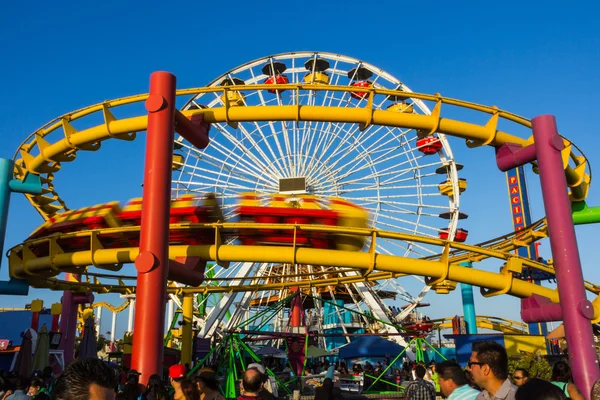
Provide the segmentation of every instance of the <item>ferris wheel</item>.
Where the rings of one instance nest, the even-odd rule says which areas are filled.
[[[320,197],[340,197],[369,211],[369,227],[391,231],[438,238],[441,229],[452,241],[457,230],[460,196],[449,195],[440,189],[441,183],[458,191],[460,165],[455,163],[450,147],[444,135],[425,137],[415,130],[373,125],[363,126],[343,122],[263,121],[252,122],[212,124],[210,146],[199,151],[180,137],[176,140],[172,191],[175,197],[190,194],[214,193],[219,200],[225,221],[236,221],[239,199],[243,193],[274,194],[287,191],[286,182],[300,182],[301,192]],[[375,66],[347,56],[318,52],[282,53],[259,59],[237,67],[214,79],[208,86],[227,86],[230,90],[224,93],[202,93],[189,100],[182,109],[222,107],[275,106],[279,107],[305,105],[364,108],[369,100],[366,93],[331,90],[277,90],[277,84],[316,84],[364,88],[369,87],[402,90],[407,96],[388,96],[370,105],[376,110],[431,114],[423,101],[410,98],[411,90],[400,80]],[[403,277],[379,281],[375,284],[353,283],[344,286],[344,295],[350,306],[363,311],[368,310],[384,322],[398,319],[411,312],[430,289],[419,277]],[[228,294],[199,298],[197,306],[204,310],[201,335],[210,336],[227,327],[231,328],[251,312],[289,295],[285,290],[258,293]],[[209,284],[239,285],[246,283],[273,282],[278,276],[298,274],[298,266],[257,263],[233,263],[226,268],[215,264],[209,267]],[[379,253],[421,258],[440,252],[424,244],[407,241],[377,239],[376,249]],[[348,276],[359,273],[355,271],[337,271],[318,265],[302,267],[309,273]],[[409,304],[400,315],[391,315],[384,301],[387,297]],[[271,89],[246,90],[253,85],[273,85]],[[336,294],[332,290],[327,297],[335,300]],[[244,84],[244,92],[234,89]]]

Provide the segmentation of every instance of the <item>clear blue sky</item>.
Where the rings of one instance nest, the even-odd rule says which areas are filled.
[[[45,122],[68,111],[105,100],[147,91],[149,73],[165,69],[177,75],[179,87],[201,86],[227,70],[252,59],[275,53],[299,50],[318,50],[350,55],[378,66],[404,81],[413,91],[433,93],[496,106],[530,118],[543,113],[556,114],[560,131],[583,149],[593,166],[600,162],[596,129],[598,117],[596,96],[599,92],[600,32],[597,22],[599,7],[595,2],[581,2],[566,6],[564,2],[546,1],[544,7],[531,6],[524,2],[357,2],[353,1],[312,3],[260,2],[115,2],[6,2],[0,14],[1,83],[0,112],[0,156],[10,158],[23,139]],[[140,194],[143,139],[136,144],[107,142],[99,153],[81,155],[75,164],[64,167],[56,182],[57,189],[74,207],[130,198]],[[491,149],[468,150],[461,141],[452,140],[456,160],[466,165],[461,175],[469,180],[469,187],[462,199],[462,209],[472,217],[463,224],[470,232],[470,243],[494,237],[510,230],[509,209],[503,174],[496,170]],[[14,195],[4,250],[22,241],[42,221],[21,195]],[[586,279],[600,283],[596,251],[599,226],[576,227]],[[477,313],[518,319],[518,301],[510,298],[486,299],[477,296]],[[449,316],[461,313],[458,291],[446,297],[430,296],[432,316]],[[536,176],[529,174],[534,219],[543,216]],[[29,298],[43,297],[48,305],[59,298],[60,294],[33,290]],[[0,296],[2,307],[21,306],[29,299]],[[589,205],[600,205],[600,184],[596,181],[590,190]],[[3,259],[0,279],[7,279],[7,262]],[[111,328],[109,320],[103,318],[103,332]],[[122,315],[118,331],[122,331],[127,319]],[[548,257],[548,244],[542,250]]]

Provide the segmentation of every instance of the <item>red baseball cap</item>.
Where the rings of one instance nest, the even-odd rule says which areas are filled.
[[[183,378],[186,376],[187,370],[184,364],[176,364],[172,365],[169,369],[169,377],[174,379],[178,379]]]

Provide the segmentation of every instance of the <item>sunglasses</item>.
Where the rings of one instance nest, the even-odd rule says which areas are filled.
[[[479,365],[480,367],[486,364],[487,363],[477,362],[469,361],[467,365],[469,369],[471,369],[473,365]]]
[[[524,378],[521,376],[513,376],[514,381],[515,380],[520,380]]]

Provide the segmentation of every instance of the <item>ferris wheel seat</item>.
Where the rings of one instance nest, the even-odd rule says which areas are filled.
[[[243,106],[245,105],[245,98],[243,94],[241,92],[237,91],[227,91],[227,92],[226,96],[225,94],[221,96],[221,100],[224,105],[227,101],[230,107]]]
[[[303,79],[305,83],[310,84],[324,84],[324,85],[328,84],[330,79],[328,74],[324,72],[316,72],[312,73],[309,73],[305,75]]]
[[[406,113],[410,114],[414,113],[414,108],[412,104],[407,103],[400,101],[392,104],[387,107],[387,110],[390,111],[395,112]]]
[[[418,151],[426,155],[434,155],[443,148],[443,146],[439,138],[435,136],[429,136],[424,138],[418,139],[416,143]]]
[[[372,87],[372,83],[368,81],[359,81],[352,83],[353,88],[354,87],[361,88],[368,88]],[[351,92],[350,95],[353,98],[359,100],[365,99],[368,96],[368,92]]]
[[[459,243],[465,242],[468,237],[468,230],[467,230],[460,228],[456,231],[454,239],[455,242],[461,242]],[[438,234],[440,239],[444,240],[448,240],[449,236],[448,229],[441,229]]]
[[[455,195],[454,190],[454,186],[451,180],[449,179],[440,183],[438,187],[440,194],[452,197]],[[466,189],[467,187],[467,183],[466,179],[462,178],[460,178],[458,182],[458,184],[459,194],[463,193]]]
[[[277,75],[275,76],[271,76],[266,79],[265,78],[264,84],[269,85],[273,85],[288,84],[289,80],[287,76],[283,75]],[[267,91],[272,94],[278,93],[282,93],[287,89],[268,89]]]

